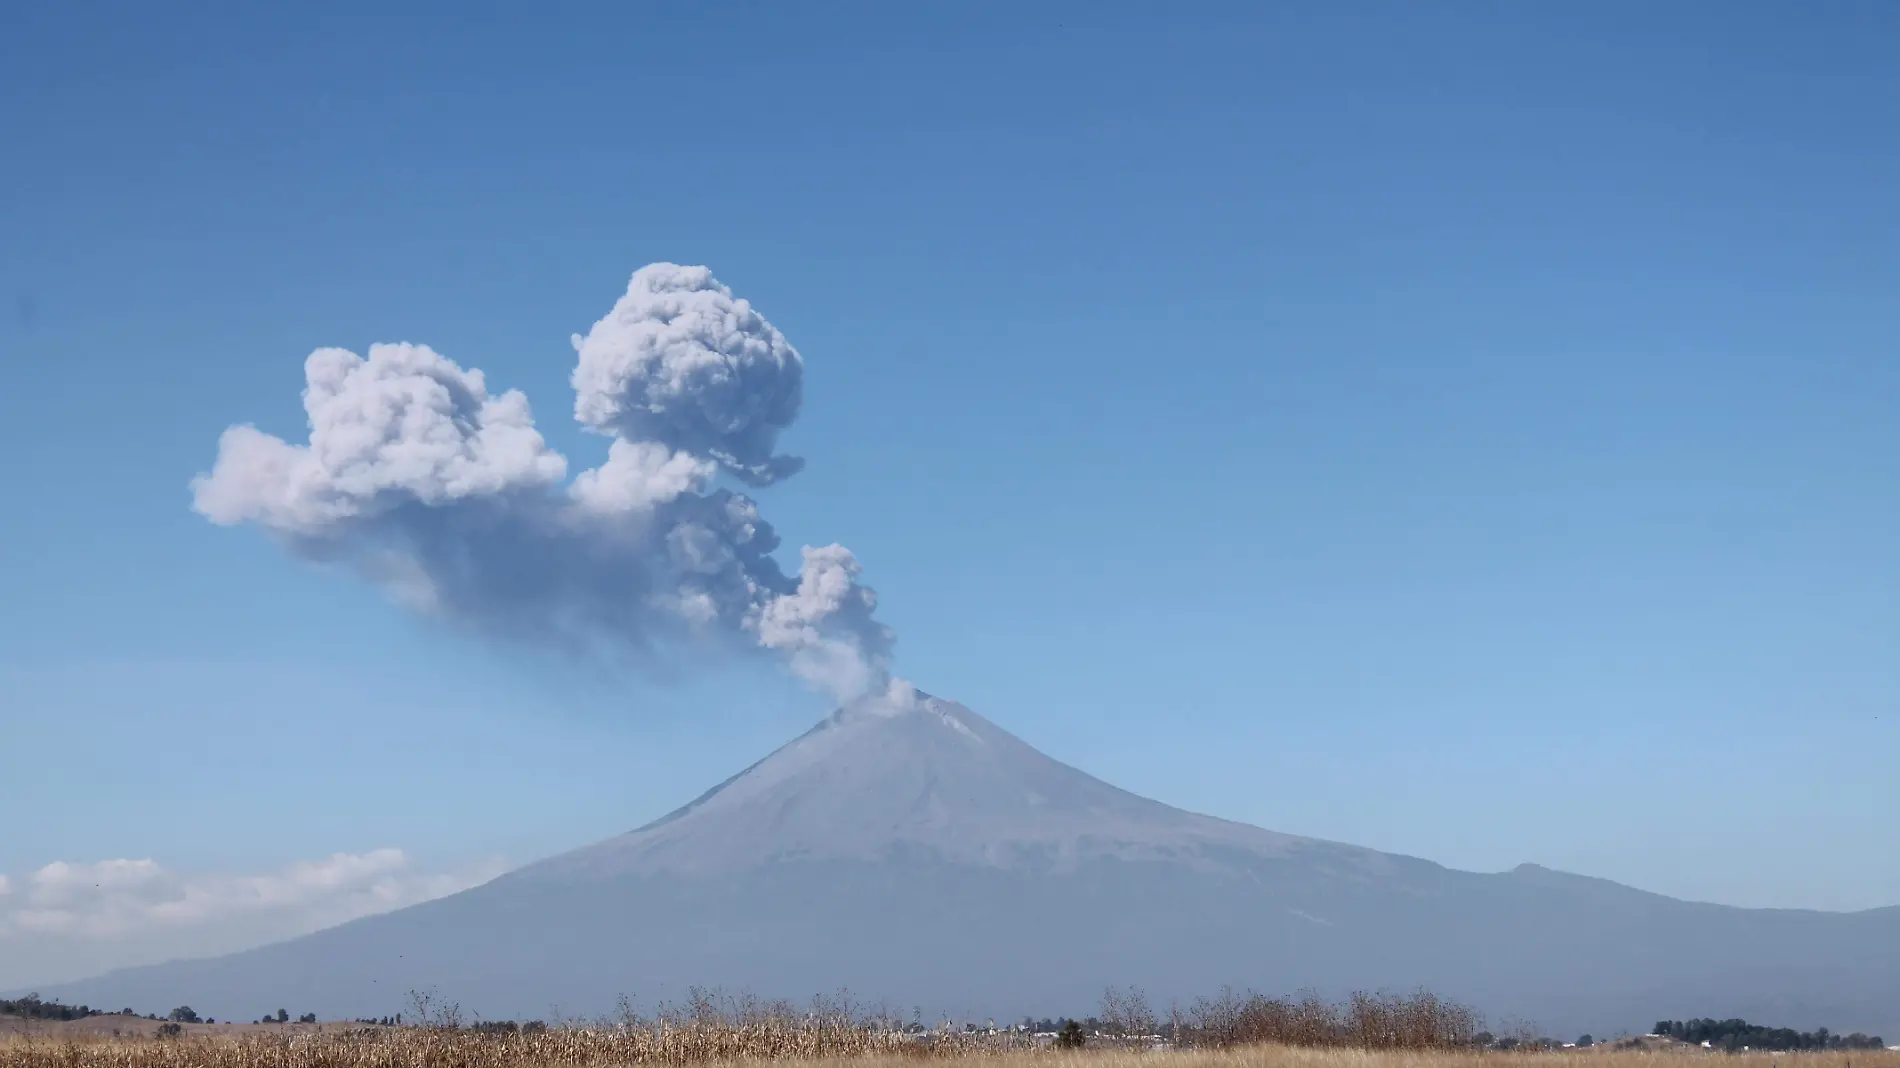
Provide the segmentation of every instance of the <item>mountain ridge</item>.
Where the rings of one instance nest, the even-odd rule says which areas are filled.
[[[536,862],[463,893],[227,957],[150,966],[52,988],[48,994],[99,1004],[183,1002],[238,1017],[264,1010],[244,999],[294,1003],[332,1015],[380,1015],[400,1008],[387,993],[432,986],[488,1015],[542,1015],[551,1001],[573,1010],[604,1010],[623,991],[661,998],[695,983],[796,998],[839,987],[970,1017],[1087,1009],[1107,984],[1139,983],[1164,1002],[1233,986],[1271,991],[1429,988],[1475,1005],[1495,1019],[1526,1017],[1556,1028],[1612,1033],[1665,1017],[1734,1016],[1845,1031],[1900,1033],[1900,907],[1852,913],[1741,909],[1691,902],[1526,863],[1506,873],[1467,873],[1422,859],[1285,834],[1174,808],[1120,789],[1049,757],[961,705],[920,694],[910,705],[846,707],[686,804],[625,834]]]

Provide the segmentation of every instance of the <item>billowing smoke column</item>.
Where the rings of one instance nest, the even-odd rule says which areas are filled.
[[[845,702],[869,695],[902,701],[911,690],[888,675],[892,633],[874,619],[875,592],[860,583],[857,559],[840,545],[804,549],[800,573],[788,577],[771,557],[779,541],[751,498],[713,485],[721,471],[751,486],[767,486],[799,471],[801,461],[776,451],[778,433],[796,419],[802,396],[802,360],[780,332],[703,268],[654,263],[634,273],[626,293],[585,337],[575,336],[575,416],[587,429],[612,437],[607,461],[568,480],[567,463],[537,432],[526,396],[515,390],[491,395],[480,370],[466,370],[423,345],[377,344],[363,358],[341,349],[317,349],[305,362],[309,443],[297,446],[243,424],[224,431],[214,468],[193,481],[194,508],[215,524],[260,524],[302,557],[348,564],[413,608],[488,632],[574,647],[617,659],[709,639],[777,651],[802,678]]]

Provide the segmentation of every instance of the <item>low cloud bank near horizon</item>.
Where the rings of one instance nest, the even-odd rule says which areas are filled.
[[[362,853],[339,853],[255,874],[172,871],[149,859],[113,859],[91,862],[56,861],[26,875],[0,875],[0,991],[67,982],[124,967],[233,952],[294,937],[363,917],[446,896],[486,882],[508,869],[496,858],[449,871],[421,872],[401,849],[386,848]]]
[[[422,344],[373,344],[363,356],[337,348],[316,349],[304,363],[309,442],[297,445],[242,424],[224,431],[213,469],[192,482],[195,510],[219,525],[256,524],[303,558],[348,566],[409,608],[484,632],[633,664],[673,648],[710,645],[773,652],[808,683],[845,704],[870,694],[903,701],[911,690],[889,674],[893,634],[874,618],[876,593],[860,582],[858,558],[842,545],[806,546],[796,575],[787,575],[772,556],[780,541],[751,496],[715,485],[722,476],[748,487],[768,487],[797,473],[803,461],[778,451],[777,435],[795,421],[802,402],[803,360],[779,330],[703,268],[661,263],[639,269],[611,310],[584,335],[574,335],[574,416],[584,429],[611,439],[606,461],[569,479],[568,459],[546,444],[522,392],[491,392],[482,371],[464,368]]]

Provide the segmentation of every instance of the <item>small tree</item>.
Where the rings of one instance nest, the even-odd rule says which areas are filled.
[[[169,1020],[176,1023],[201,1023],[200,1016],[188,1006],[181,1006],[172,1010],[168,1016]]]
[[[1071,1019],[1065,1021],[1057,1032],[1055,1038],[1054,1043],[1057,1048],[1067,1050],[1078,1050],[1085,1047],[1087,1039],[1082,1026],[1080,1022]]]
[[[1108,1033],[1123,1036],[1145,1036],[1155,1033],[1159,1027],[1158,1021],[1143,992],[1137,987],[1130,986],[1125,993],[1111,986],[1105,991],[1102,1001],[1101,1025]]]
[[[458,1002],[444,1002],[434,989],[412,990],[408,993],[414,1025],[429,1028],[451,1030],[460,1029],[463,1022],[462,1013]],[[717,1013],[707,993],[694,988],[692,1010],[696,1018],[711,1018],[709,1014]]]

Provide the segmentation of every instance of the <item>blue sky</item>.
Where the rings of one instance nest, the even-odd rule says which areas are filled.
[[[1900,12],[1886,4],[1464,5],[966,5],[929,11],[883,5],[294,10],[49,4],[14,12],[0,46],[1,447],[14,459],[0,542],[0,808],[18,813],[0,847],[15,893],[44,864],[148,857],[174,873],[278,871],[301,860],[398,847],[420,873],[531,859],[645,823],[802,729],[825,705],[765,663],[639,677],[468,638],[408,616],[371,588],[287,557],[255,530],[215,528],[191,511],[187,485],[238,421],[301,440],[301,360],[316,346],[418,341],[532,398],[543,432],[581,467],[606,453],[569,420],[571,347],[647,261],[705,263],[784,331],[807,359],[805,412],[784,442],[809,468],[756,496],[789,545],[841,541],[857,552],[899,638],[898,670],[1096,775],[1186,808],[1490,871],[1532,860],[1690,898],[1843,909],[1900,903],[1900,423],[1900,69],[1890,62]]]

